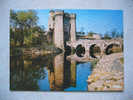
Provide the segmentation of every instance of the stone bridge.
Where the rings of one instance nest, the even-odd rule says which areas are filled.
[[[101,52],[101,56],[104,55],[107,49],[110,45],[116,45],[120,47],[121,48],[122,48],[123,42],[123,40],[122,39],[118,39],[104,40],[101,39],[97,40],[79,40],[71,42],[72,41],[68,41],[67,44],[69,46],[72,48],[76,49],[78,45],[83,45],[81,46],[85,48],[85,55],[83,56],[89,56],[90,58],[90,48],[93,46],[98,46],[99,47]]]

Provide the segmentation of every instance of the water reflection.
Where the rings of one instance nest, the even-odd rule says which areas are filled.
[[[41,62],[36,63],[38,64],[33,63],[31,58],[29,56],[28,58],[23,56],[17,56],[9,58],[11,59],[10,66],[11,64],[10,71],[10,89],[13,90],[39,90],[39,86],[37,84],[38,79],[43,79],[47,76],[44,75],[46,75],[41,64]]]
[[[72,63],[66,60],[66,55],[62,54],[60,54],[54,57],[54,62],[53,60],[54,64],[54,72],[51,73],[51,71],[47,71],[49,72],[48,76],[49,74],[48,78],[49,76],[49,81],[51,90],[62,91],[66,88],[71,87],[69,86],[74,86],[75,88],[76,84],[76,71],[75,73],[76,69],[76,64],[77,63],[73,62]]]
[[[62,54],[54,55],[49,55],[41,56],[33,57],[35,58],[26,55],[18,56],[11,56],[11,60],[10,73],[10,86],[11,90],[25,90],[29,91],[30,90],[51,91],[87,91],[87,84],[86,79],[87,81],[88,76],[91,72],[90,62],[84,63],[78,63],[74,61],[68,61],[66,58],[67,55],[63,53]]]

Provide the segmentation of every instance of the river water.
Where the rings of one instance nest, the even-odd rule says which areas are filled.
[[[61,53],[63,54],[53,55],[51,54],[43,56],[38,56],[32,57],[27,55],[15,56],[11,56],[10,59],[10,88],[11,90],[22,91],[86,91],[88,90],[87,85],[88,87],[87,81],[88,77],[91,73],[92,69],[91,68],[91,63],[89,62],[85,62],[83,63],[74,61],[70,61],[66,59],[66,54]]]

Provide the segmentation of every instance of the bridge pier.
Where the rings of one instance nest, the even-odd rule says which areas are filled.
[[[104,50],[101,50],[101,53],[100,58],[104,57],[102,56],[105,55]]]

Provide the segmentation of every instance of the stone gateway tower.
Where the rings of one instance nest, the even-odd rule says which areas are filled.
[[[63,13],[65,12],[62,10],[58,10],[54,11],[52,10],[48,13],[50,14],[48,22],[48,31],[52,31],[53,35],[52,33],[52,39],[55,46],[59,48],[64,49],[66,45],[67,40],[68,41],[72,41],[70,42],[76,41],[76,14]]]

